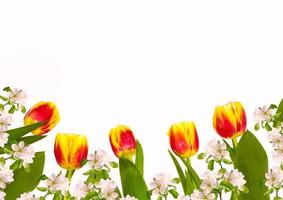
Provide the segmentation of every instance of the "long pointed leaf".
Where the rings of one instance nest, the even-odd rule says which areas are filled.
[[[120,158],[119,161],[119,165],[121,181],[122,185],[123,193],[124,196],[129,195],[135,197],[139,200],[149,200],[148,191],[146,184],[140,172],[132,162],[124,158]]]
[[[5,191],[6,195],[5,200],[14,200],[18,198],[22,193],[34,190],[38,184],[42,175],[45,161],[45,156],[44,152],[37,152],[34,157],[33,162],[30,166],[30,171],[26,172],[23,168],[15,170],[14,173],[14,181],[6,187]]]
[[[34,135],[32,136],[28,136],[17,139],[17,142],[24,141],[25,144],[31,144],[43,139],[48,135],[41,136],[39,135]]]
[[[249,193],[245,194],[246,193],[241,193],[238,200],[249,200],[253,199],[268,200],[269,196],[265,194],[267,188],[264,183],[265,181],[265,174],[268,170],[268,160],[267,155],[264,149],[260,143],[254,135],[250,131],[246,131],[246,132],[242,137],[236,149],[234,157],[233,156],[234,161],[234,165],[237,169],[243,173],[247,182],[246,185],[249,189]]]
[[[181,181],[181,182],[183,189],[184,192],[187,196],[187,194],[191,194],[192,193],[194,188],[193,185],[192,181],[189,180],[191,179],[187,179],[177,159],[169,149],[168,151],[171,157],[176,168],[178,174]]]
[[[283,120],[283,98],[278,106],[276,113],[277,114],[281,113],[280,114],[279,120],[282,122]]]
[[[136,156],[135,160],[135,164],[137,168],[140,172],[143,177],[144,165],[144,159],[143,150],[142,146],[139,141],[137,141]]]
[[[32,131],[36,129],[44,124],[43,122],[40,122],[26,126],[21,127],[19,128],[8,130],[7,132],[9,135],[9,139],[10,141],[15,140],[22,137]]]

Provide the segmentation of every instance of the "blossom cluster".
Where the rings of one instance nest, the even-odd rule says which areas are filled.
[[[279,197],[279,193],[283,186],[283,129],[283,124],[280,119],[281,113],[276,112],[275,109],[278,107],[272,103],[269,107],[265,105],[256,109],[254,113],[254,118],[256,123],[255,125],[255,129],[258,130],[262,127],[268,134],[268,140],[271,144],[273,148],[273,152],[272,153],[273,157],[280,166],[275,166],[268,171],[265,175],[266,180],[264,184],[268,187],[268,191],[265,193],[268,195],[275,193],[275,199],[282,199]]]
[[[32,146],[26,145],[24,141],[9,141],[9,128],[13,121],[13,115],[15,112],[20,110],[24,114],[26,111],[25,105],[27,98],[26,93],[22,90],[15,88],[5,87],[3,90],[3,94],[0,95],[1,102],[0,105],[0,149],[1,153],[0,162],[0,199],[4,199],[6,195],[4,191],[8,184],[14,181],[14,171],[22,167],[24,167],[28,172],[29,166],[33,161],[35,154]]]
[[[223,140],[211,140],[205,147],[203,152],[198,154],[198,159],[204,160],[207,166],[207,170],[199,176],[193,167],[191,158],[199,152],[199,138],[196,125],[193,121],[184,121],[172,124],[167,133],[171,150],[168,151],[176,168],[178,178],[165,173],[159,173],[154,176],[151,182],[147,184],[144,178],[144,157],[141,143],[136,138],[130,127],[125,125],[118,125],[110,130],[109,135],[110,145],[114,154],[120,162],[115,162],[105,150],[97,149],[89,154],[88,138],[84,135],[73,133],[57,133],[54,144],[54,153],[57,164],[62,168],[60,172],[43,175],[44,158],[37,164],[37,154],[31,144],[46,137],[45,135],[55,127],[60,118],[56,105],[52,102],[40,102],[36,104],[26,112],[25,104],[26,100],[26,95],[24,91],[5,87],[1,96],[0,111],[0,200],[14,195],[6,190],[13,181],[20,180],[19,175],[15,170],[20,170],[28,174],[36,174],[37,182],[33,183],[38,192],[34,193],[28,186],[11,199],[24,200],[45,200],[49,199],[64,200],[145,200],[153,199],[203,200],[231,199],[235,200],[243,196],[254,196],[275,195],[275,199],[281,199],[280,194],[283,184],[283,112],[283,104],[278,106],[274,105],[259,107],[254,114],[256,123],[255,130],[262,128],[268,132],[268,138],[274,150],[273,156],[281,164],[267,171],[268,162],[266,158],[264,149],[251,132],[247,130],[247,118],[243,105],[239,102],[233,102],[215,107],[212,123],[215,131]],[[12,115],[17,111],[25,112],[24,121],[25,126],[17,129],[10,129],[13,119]],[[119,167],[122,188],[115,182],[111,175],[113,169]],[[85,170],[77,183],[72,182],[72,177],[80,169]],[[251,177],[251,165],[259,166],[264,165],[261,169],[254,168],[259,177]],[[261,182],[265,178],[265,184],[256,189],[246,187]],[[246,158],[247,166],[239,165],[242,160]],[[263,159],[260,163],[253,158]],[[31,132],[33,136],[24,136]],[[177,191],[182,187],[183,192]]]

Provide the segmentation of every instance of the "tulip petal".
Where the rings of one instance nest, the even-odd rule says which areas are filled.
[[[199,146],[199,141],[195,125],[193,122],[180,122],[182,123],[173,124],[170,128],[168,133],[169,137],[169,140],[171,148],[174,152],[174,153],[183,157],[190,157],[196,154],[198,150]]]
[[[60,118],[58,110],[55,104],[51,102],[39,102],[30,109],[26,114],[24,118],[24,121],[25,125],[28,125],[39,122],[44,122],[44,125],[31,132],[36,135],[40,135],[44,134],[48,132],[55,127],[58,122],[59,122]]]
[[[136,147],[137,143],[133,133],[129,127],[124,125],[119,125],[110,130],[109,138],[112,149],[114,153],[117,157],[121,157],[130,158],[134,155],[136,151]]]
[[[213,118],[213,124],[214,128],[218,134],[222,137],[227,138],[236,137],[244,133],[246,129],[246,115],[243,107],[241,103],[239,102],[232,102],[222,106],[216,106]]]
[[[74,134],[57,134],[55,141],[54,150],[55,157],[57,162],[62,168],[67,169],[76,169],[80,168],[81,162],[85,159],[87,158],[88,150],[88,146],[87,139],[85,136]]]

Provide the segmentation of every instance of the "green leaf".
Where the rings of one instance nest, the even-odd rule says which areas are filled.
[[[276,109],[278,107],[274,104],[271,104],[269,107],[269,109]]]
[[[2,104],[0,104],[0,111],[4,110],[4,105]]]
[[[200,160],[204,159],[205,155],[205,153],[201,153],[199,154],[198,154],[197,158]]]
[[[113,168],[118,168],[118,163],[113,161],[111,163],[110,161],[110,166]]]
[[[10,92],[12,91],[10,87],[7,87],[3,88],[3,91]]]
[[[8,99],[8,98],[1,95],[0,94],[0,99],[4,101],[7,101]]]
[[[258,123],[257,122],[254,126],[254,130],[257,131],[260,129],[260,124]]]
[[[37,187],[37,191],[38,189],[39,191],[44,192],[48,190],[48,187]]]
[[[182,184],[183,190],[185,194],[191,194],[193,191],[192,182],[189,186],[187,183],[186,177],[178,161],[175,156],[171,153],[172,152],[168,150],[169,153],[172,159],[175,166],[180,179]]]
[[[14,173],[14,182],[13,182],[6,187],[5,191],[6,195],[5,200],[14,200],[18,198],[22,193],[31,191],[35,189],[39,182],[42,175],[43,170],[45,161],[45,156],[44,152],[37,152],[34,157],[33,162],[30,166],[30,172],[26,172],[23,168],[15,170]]]
[[[265,150],[257,139],[251,132],[247,130],[245,134],[242,137],[236,149],[235,156],[233,157],[234,163],[235,168],[236,168],[243,173],[247,182],[246,185],[249,190],[248,194],[241,193],[238,200],[249,200],[253,199],[268,200],[269,198],[268,196],[264,195],[268,188],[264,185],[265,179],[265,174],[268,170],[268,159]]]
[[[136,152],[135,164],[137,168],[140,172],[143,177],[144,163],[144,158],[142,146],[139,141],[137,141]]]
[[[208,166],[207,166],[209,170],[213,170],[214,168],[214,160],[211,160],[208,162]]]
[[[226,181],[222,181],[220,184],[220,185],[225,187],[232,191],[233,189],[234,191],[234,187],[230,182]]]
[[[8,130],[7,132],[9,135],[9,141],[17,140],[17,139],[22,137],[32,131],[36,129],[44,124],[43,122],[39,122],[34,124],[29,125],[14,129]]]
[[[26,109],[23,105],[21,108],[21,112],[24,113],[26,113]]]
[[[94,183],[92,184],[98,183],[101,179],[105,179],[109,178],[109,173],[105,170],[94,170],[90,171],[87,171],[87,175],[88,173],[89,175],[87,179],[88,184],[89,183]]]
[[[201,181],[198,175],[195,171],[191,165],[192,164],[188,164],[187,162],[187,167],[188,171],[194,182],[195,188],[193,189],[199,189],[199,187],[201,183]]]
[[[235,152],[234,148],[231,147],[227,141],[223,139],[223,141],[226,145],[226,148],[229,153],[230,157],[232,158],[233,157]]]
[[[278,106],[276,113],[277,114],[279,114],[280,115],[278,119],[279,119],[279,121],[283,122],[283,98]]]
[[[177,199],[179,194],[178,193],[176,190],[172,189],[170,189],[169,192],[175,199]]]
[[[124,196],[129,195],[135,197],[140,200],[149,200],[148,191],[146,184],[140,172],[134,164],[130,161],[124,158],[120,158],[119,161],[119,165],[121,181]]]
[[[180,183],[181,181],[181,179],[179,178],[176,178],[172,179],[172,182],[176,184]]]
[[[88,160],[87,159],[83,159],[80,164],[80,167],[82,167],[87,164]]]
[[[12,105],[9,110],[8,112],[11,114],[13,114],[16,110],[16,106],[14,105]]]
[[[34,135],[32,136],[28,136],[17,139],[17,142],[24,141],[25,144],[32,144],[40,140],[44,139],[47,135],[42,135],[44,136],[38,135]]]
[[[272,129],[268,122],[266,122],[264,126],[267,131],[271,131]]]
[[[223,158],[222,161],[226,164],[232,164],[233,162],[232,161],[225,158]]]

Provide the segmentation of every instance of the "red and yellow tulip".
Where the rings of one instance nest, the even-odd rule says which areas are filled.
[[[199,141],[197,131],[194,122],[190,121],[189,122],[185,121],[184,122],[173,124],[170,128],[168,132],[169,140],[171,148],[175,154],[176,154],[184,158],[187,158],[192,156],[196,154],[199,148]]]
[[[57,163],[63,168],[65,169],[72,170],[77,169],[81,167],[81,162],[87,158],[88,152],[88,144],[87,139],[85,136],[76,134],[64,134],[58,133],[56,136],[54,148],[54,152]]]
[[[29,109],[24,118],[24,124],[26,125],[30,125],[39,122],[43,122],[44,124],[38,128],[32,131],[32,133],[36,135],[40,135],[44,134],[48,132],[55,127],[58,122],[59,122],[60,118],[58,110],[55,104],[51,102],[39,102],[31,108]]]
[[[241,103],[239,102],[232,102],[225,105],[215,107],[215,111],[213,117],[213,124],[214,128],[219,135],[224,138],[234,138],[238,136],[243,134],[246,130],[246,114],[244,109]]]
[[[118,125],[110,130],[110,132],[109,137],[111,146],[114,153],[117,157],[124,157],[128,159],[131,159],[134,154],[135,156],[137,142],[135,138],[133,133],[129,127],[124,125]]]

